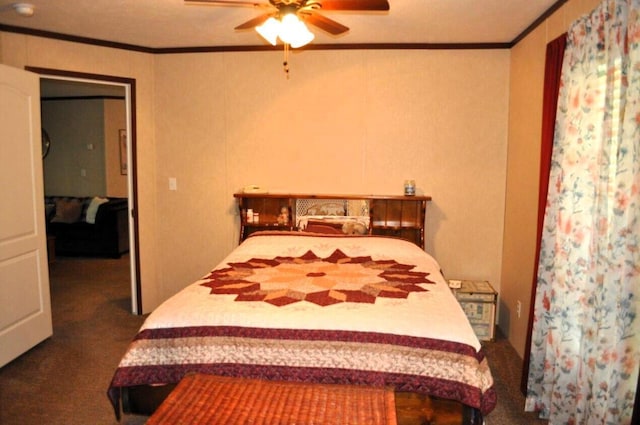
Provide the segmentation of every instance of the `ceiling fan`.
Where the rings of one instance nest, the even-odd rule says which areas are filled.
[[[241,30],[254,28],[274,46],[278,37],[286,44],[296,47],[300,47],[311,41],[314,37],[305,26],[295,22],[304,22],[315,26],[333,35],[339,35],[349,30],[349,28],[334,20],[327,18],[318,12],[323,11],[389,11],[389,5],[387,0],[283,0],[253,1],[241,0],[237,1],[229,0],[184,0],[188,4],[194,4],[218,6],[228,6],[251,7],[264,10],[264,13],[250,20],[235,27],[236,30]],[[298,31],[297,34],[289,36],[285,29],[290,24],[291,32]]]

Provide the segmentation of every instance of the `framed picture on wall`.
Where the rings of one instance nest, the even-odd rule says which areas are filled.
[[[127,135],[125,129],[119,129],[119,139],[120,161],[120,175],[127,175],[128,166],[127,157]]]

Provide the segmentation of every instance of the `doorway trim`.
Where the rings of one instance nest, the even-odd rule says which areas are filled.
[[[76,81],[99,84],[105,84],[114,83],[125,88],[125,99],[127,119],[128,149],[127,153],[129,162],[128,187],[129,200],[128,204],[129,212],[129,230],[131,266],[131,280],[132,310],[133,314],[142,314],[142,301],[140,277],[138,214],[137,151],[136,98],[136,80],[132,78],[45,68],[26,66],[25,70],[39,74],[41,78]]]

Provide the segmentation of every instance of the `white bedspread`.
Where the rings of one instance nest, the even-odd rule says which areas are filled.
[[[201,285],[206,279],[195,282],[157,308],[144,323],[142,329],[190,326],[243,326],[273,328],[350,330],[378,332],[439,339],[463,343],[480,350],[480,343],[460,306],[440,272],[440,268],[436,260],[414,244],[400,239],[381,237],[343,237],[283,235],[250,237],[215,268],[222,268],[231,263],[239,263],[255,258],[273,258],[278,256],[299,257],[309,251],[324,259],[338,249],[350,257],[371,256],[373,260],[394,260],[400,264],[416,265],[411,271],[428,272],[428,278],[435,284],[420,284],[428,292],[411,292],[407,299],[384,298],[378,297],[374,304],[352,303],[347,302],[326,306],[321,306],[305,301],[278,307],[264,302],[231,302],[237,295],[217,295],[205,296],[211,289]]]
[[[108,392],[115,407],[122,387],[176,383],[186,374],[194,372],[265,379],[395,386],[397,390],[422,392],[456,400],[488,413],[496,404],[493,380],[479,342],[462,309],[448,287],[435,260],[414,244],[394,238],[365,236],[357,237],[274,232],[278,235],[258,234],[247,239],[208,275],[185,288],[158,307],[147,319],[121,361]]]

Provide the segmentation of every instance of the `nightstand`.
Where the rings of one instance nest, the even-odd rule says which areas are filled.
[[[462,280],[460,288],[452,289],[455,296],[462,307],[470,322],[478,338],[483,341],[495,341],[495,321],[497,298],[497,293],[488,281],[480,281]]]

